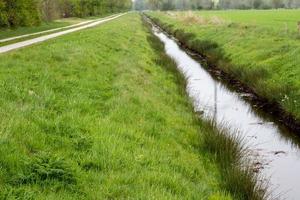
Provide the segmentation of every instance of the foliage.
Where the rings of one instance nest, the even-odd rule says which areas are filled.
[[[121,12],[127,10],[131,9],[131,0],[0,0],[0,27],[9,27],[28,26],[32,26],[39,25],[43,19],[43,21],[50,21],[62,17],[86,17],[90,16],[103,15],[109,13]]]
[[[35,0],[0,0],[0,26],[29,26],[38,25],[40,22],[40,17],[38,7],[38,2]]]

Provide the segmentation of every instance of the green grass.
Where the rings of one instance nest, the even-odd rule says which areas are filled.
[[[197,12],[198,15],[208,18],[216,16],[221,18],[227,21],[232,23],[236,23],[246,25],[256,26],[256,28],[263,28],[272,30],[273,33],[279,33],[286,30],[290,32],[294,32],[294,33],[298,31],[297,24],[300,19],[299,9],[290,10],[286,9],[280,9],[278,10],[238,10],[216,11],[205,11]]]
[[[96,16],[81,18],[72,17],[59,19],[51,22],[45,22],[38,26],[30,27],[7,28],[0,28],[0,39],[3,39],[18,36],[34,33],[62,27],[80,23],[88,20],[92,20],[106,17],[114,14],[112,13],[108,13],[100,16]],[[46,34],[40,34],[38,35],[32,36],[21,39],[13,40],[14,41],[0,43],[0,46],[2,46],[27,39],[33,38],[39,36],[44,35]]]
[[[222,177],[213,155],[204,149],[202,134],[215,134],[208,124],[200,121],[195,117],[190,103],[184,94],[183,86],[178,83],[178,76],[168,70],[168,66],[174,66],[162,58],[163,53],[154,47],[153,40],[137,14],[129,14],[121,18],[94,28],[71,34],[23,49],[0,55],[0,119],[1,124],[0,135],[0,199],[210,199],[232,199],[222,186]]]
[[[89,20],[93,20],[101,18],[103,18],[114,15],[114,14],[110,13],[108,14],[104,14],[100,16],[96,16],[83,18],[64,18],[57,20],[53,22],[45,23],[43,25],[35,27],[20,27],[17,29],[3,29],[3,35],[0,35],[0,38],[1,39],[3,39],[20,35],[35,33],[52,29],[58,28],[63,28],[62,29],[50,32],[37,34],[35,35],[28,36],[21,38],[16,39],[5,42],[0,42],[0,47],[31,39],[50,34],[70,29],[71,28],[65,28],[63,27],[75,24]],[[1,37],[2,36],[7,36],[3,38],[1,38]],[[0,34],[1,33],[1,28],[0,30]]]
[[[37,32],[46,31],[46,30],[58,28],[70,25],[73,24],[66,21],[57,21],[59,22],[55,22],[43,23],[42,25],[33,27],[21,27],[13,29],[0,29],[0,39],[4,39],[6,38],[13,37],[21,35],[29,34]]]
[[[65,26],[71,25],[76,22],[74,21],[76,20],[72,20],[69,22],[68,23],[65,19],[58,22],[51,22],[47,24],[42,25],[37,27],[21,27],[17,29],[6,29],[2,32],[4,33],[3,36],[7,36],[2,38],[1,38],[2,34],[1,29],[0,30],[1,36],[0,34],[0,39],[4,39],[7,38],[16,36],[44,31],[57,28],[61,28]],[[52,32],[44,33],[28,36],[21,38],[16,39],[4,42],[0,42],[0,47],[16,43],[46,35],[62,31],[68,29],[64,29],[60,30],[57,30]]]
[[[251,157],[251,153],[244,144],[244,138],[239,137],[238,133],[229,135],[227,129],[223,129],[217,128],[214,124],[209,128],[215,132],[211,135],[210,131],[204,131],[202,138],[204,142],[203,145],[204,150],[209,152],[214,155],[219,167],[221,174],[221,180],[223,188],[224,188],[232,194],[234,195],[235,199],[254,200],[269,199],[269,192],[266,184],[259,182],[263,177],[258,174],[253,172],[253,165],[253,161],[247,159]]]
[[[300,62],[300,34],[297,30],[297,21],[300,21],[300,14],[299,10],[276,10],[260,11],[253,10],[249,11],[213,11],[191,12],[149,12],[148,15],[152,17],[166,29],[185,43],[191,48],[205,55],[209,63],[216,65],[220,68],[236,77],[250,87],[261,96],[278,103],[288,112],[293,114],[296,118],[300,119],[300,70],[299,66]]]

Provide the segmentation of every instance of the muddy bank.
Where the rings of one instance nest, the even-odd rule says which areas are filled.
[[[145,14],[151,21],[157,25],[176,41],[178,45],[182,48],[186,50],[193,58],[198,60],[209,72],[213,77],[221,81],[234,90],[244,94],[243,98],[252,104],[254,109],[258,111],[268,113],[269,115],[283,126],[300,136],[300,119],[298,119],[293,115],[285,110],[278,102],[270,101],[269,99],[262,96],[258,94],[248,85],[244,83],[232,74],[226,72],[218,67],[216,63],[226,60],[223,56],[221,50],[216,52],[214,57],[208,57],[199,51],[199,49],[205,51],[206,49],[217,48],[217,44],[210,41],[203,41],[199,40],[197,46],[197,50],[193,45],[188,42],[188,38],[194,37],[193,34],[186,33],[181,30],[174,31],[172,27],[164,24],[158,19]],[[230,66],[230,63],[227,62],[226,65]],[[264,113],[261,115],[265,115]]]

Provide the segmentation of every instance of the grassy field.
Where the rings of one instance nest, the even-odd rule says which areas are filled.
[[[189,101],[184,94],[184,87],[178,84],[178,77],[165,68],[173,63],[162,59],[162,52],[154,48],[155,43],[137,14],[131,14],[95,28],[75,33],[24,49],[0,55],[0,119],[1,124],[0,137],[0,199],[231,199],[230,195],[221,188],[222,182],[217,163],[209,152],[204,150],[202,135],[215,133],[209,125],[196,119]]]
[[[300,16],[300,10],[289,10],[284,9],[280,10],[238,10],[216,11],[201,11],[196,14],[206,18],[219,17],[227,22],[232,23],[238,23],[243,25],[247,25],[256,26],[256,28],[262,28],[271,29],[273,33],[279,34],[287,29],[288,32],[293,33],[298,32],[297,24],[299,20]]]
[[[149,12],[148,15],[152,17],[166,29],[191,48],[206,56],[209,63],[215,65],[234,76],[252,88],[257,93],[261,96],[278,103],[287,111],[293,114],[296,118],[300,119],[300,55],[300,35],[297,24],[300,19],[300,10],[278,10],[258,11],[252,10],[250,11],[212,11],[190,12]]]

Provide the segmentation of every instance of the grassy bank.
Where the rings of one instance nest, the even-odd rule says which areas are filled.
[[[217,163],[220,174],[221,175],[220,182],[221,187],[230,193],[234,199],[247,199],[251,200],[266,199],[268,198],[267,185],[263,184],[259,181],[263,177],[261,177],[253,171],[253,162],[247,159],[250,153],[244,145],[244,139],[240,137],[238,133],[234,134],[229,134],[229,130],[231,133],[233,130],[222,129],[220,126],[216,127],[214,121],[207,125],[207,122],[203,123],[201,118],[197,117],[198,123],[202,128],[200,135],[202,143],[199,147],[204,152],[208,152],[210,157]],[[164,63],[163,66],[167,68],[177,79],[178,84],[182,86],[183,91],[185,91],[186,85],[184,75],[180,73],[176,66],[164,52],[165,48],[156,36],[154,40],[151,44],[155,44],[152,49],[157,49],[160,54],[162,59],[171,64]],[[144,18],[151,30],[151,21],[144,16]]]
[[[192,12],[152,12],[146,13],[151,17],[168,31],[173,34],[186,45],[204,55],[210,64],[215,65],[244,83],[251,88],[262,97],[266,98],[272,102],[276,102],[286,111],[292,114],[295,118],[300,119],[300,69],[298,66],[300,63],[300,57],[298,56],[300,52],[300,36],[298,31],[297,22],[300,16],[299,10],[272,10],[270,11],[214,11]]]
[[[150,35],[143,26],[139,16],[131,14],[95,28],[75,33],[24,49],[1,55],[0,70],[0,102],[1,106],[0,115],[1,122],[0,147],[0,190],[1,198],[40,199],[207,199],[231,199],[220,187],[221,177],[216,164],[210,159],[211,155],[201,149],[203,142],[199,133],[206,131],[213,133],[206,125],[200,123],[195,119],[189,102],[183,94],[182,87],[177,84],[178,78],[163,67],[169,63],[163,60],[149,39]]]

